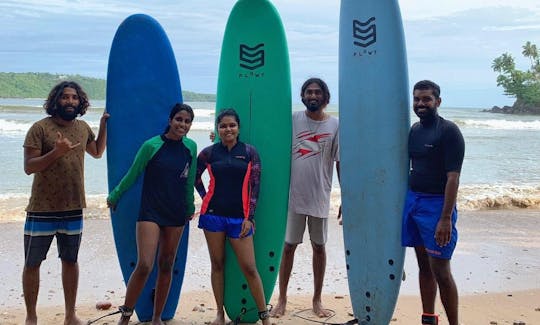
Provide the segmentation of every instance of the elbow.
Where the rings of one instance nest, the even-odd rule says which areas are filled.
[[[99,151],[91,152],[93,151],[88,151],[88,152],[92,157],[97,159],[102,158],[104,151],[105,150],[101,151],[97,150]]]

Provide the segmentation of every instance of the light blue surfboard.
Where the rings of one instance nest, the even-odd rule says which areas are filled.
[[[111,48],[108,65],[106,107],[111,116],[108,121],[107,156],[109,192],[116,186],[132,164],[135,155],[144,141],[156,135],[163,133],[167,123],[170,110],[176,103],[182,102],[180,81],[175,57],[169,40],[163,29],[157,21],[148,15],[137,14],[128,17],[120,25],[114,37]],[[136,232],[136,222],[139,212],[143,175],[141,175],[135,185],[122,196],[115,211],[111,211],[111,218],[116,248],[124,280],[126,285],[137,261]],[[174,266],[171,288],[162,316],[165,321],[173,318],[177,307],[183,280],[187,253],[189,226],[186,225],[178,250]],[[148,321],[152,319],[154,290],[157,274],[157,262],[134,309],[140,321]]]
[[[407,185],[408,165],[407,142],[409,125],[409,99],[407,61],[402,21],[397,0],[342,0],[340,12],[339,58],[339,108],[340,130],[341,192],[344,240],[349,287],[354,314],[361,324],[387,325],[391,320],[395,307],[402,277],[405,250],[401,245],[401,216]]]

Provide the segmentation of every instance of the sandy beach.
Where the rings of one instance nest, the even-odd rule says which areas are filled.
[[[460,294],[460,320],[463,325],[491,324],[540,324],[540,210],[521,209],[517,210],[461,211],[459,223],[460,239],[452,263],[453,270]],[[123,301],[125,289],[115,251],[110,222],[103,207],[95,207],[86,212],[93,217],[85,219],[85,228],[80,255],[80,280],[77,307],[79,316],[86,321],[91,320],[115,310]],[[343,323],[353,318],[346,275],[341,227],[335,222],[330,222],[327,248],[328,260],[325,282],[323,304],[336,313],[331,319],[317,319],[309,311],[312,291],[311,248],[305,244],[299,246],[289,287],[289,302],[287,314],[283,318],[273,319],[273,324],[316,324],[304,318],[327,323]],[[196,228],[196,222],[192,222],[188,262],[180,303],[175,319],[166,324],[204,324],[214,320],[215,306],[210,285],[210,266],[204,238],[200,230]],[[20,280],[23,263],[22,221],[1,222],[0,263],[0,324],[24,324],[25,313]],[[38,302],[38,313],[40,324],[61,324],[63,320],[63,294],[60,274],[61,264],[57,257],[56,247],[54,243],[41,269],[41,287]],[[402,285],[392,324],[419,324],[421,309],[417,278],[417,267],[413,251],[408,249],[405,264],[406,279]],[[112,308],[107,311],[96,310],[95,303],[103,300],[112,302]],[[100,320],[94,324],[115,324],[118,314]],[[444,310],[438,301],[437,311],[441,316],[441,324],[446,324]],[[277,285],[270,303],[275,305],[277,298]],[[131,323],[138,324],[135,316]]]

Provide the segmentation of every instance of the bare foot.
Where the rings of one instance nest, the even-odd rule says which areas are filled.
[[[225,320],[224,311],[222,310],[217,312],[216,319],[211,323],[209,324],[214,325],[225,325]]]
[[[159,318],[155,319],[153,319],[151,324],[154,325],[164,325],[164,324],[161,319],[161,315]]]
[[[37,317],[27,317],[25,321],[25,325],[37,325]]]
[[[286,299],[278,299],[278,303],[274,306],[270,312],[270,317],[278,318],[285,315],[286,309],[286,303],[287,303]]]
[[[118,325],[128,325],[129,323],[130,317],[125,316],[121,316],[117,324]]]
[[[70,318],[66,318],[64,321],[64,325],[84,325],[85,323],[78,318],[79,317],[74,316]]]
[[[313,313],[315,314],[320,318],[330,317],[332,314],[332,312],[324,308],[323,307],[321,301],[313,301]]]

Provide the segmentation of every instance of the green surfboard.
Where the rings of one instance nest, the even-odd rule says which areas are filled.
[[[254,240],[256,263],[263,283],[266,301],[271,298],[278,274],[286,226],[290,173],[291,149],[291,88],[289,58],[286,37],[280,17],[274,6],[268,0],[239,0],[233,8],[228,19],[222,46],[219,69],[216,112],[224,108],[233,108],[239,113],[241,122],[240,135],[241,141],[254,145],[259,153],[262,165],[260,193],[255,215],[256,229]],[[227,243],[226,252],[224,304],[227,314],[233,321],[240,315],[243,322],[257,322],[259,312],[231,247]]]

